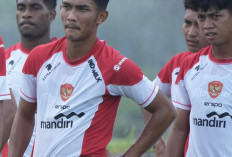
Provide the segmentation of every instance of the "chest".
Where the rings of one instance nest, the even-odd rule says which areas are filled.
[[[230,64],[225,65],[213,63],[214,62],[207,62],[209,63],[202,64],[200,63],[195,65],[193,68],[186,77],[186,89],[187,89],[191,104],[192,107],[191,110],[196,112],[192,112],[192,113],[199,114],[199,116],[211,114],[219,115],[224,114],[228,114],[232,113],[232,69],[232,65]]]
[[[26,60],[28,56],[28,55],[21,52],[19,51],[21,50],[17,50],[17,51],[12,52],[10,58],[9,57],[6,61],[7,75],[14,77],[18,78],[17,77],[22,71],[22,69]]]
[[[62,103],[69,102],[65,100],[72,96],[77,101],[84,101],[84,99],[89,100],[101,96],[105,94],[105,88],[104,79],[100,69],[99,69],[97,65],[97,61],[93,58],[89,59],[80,65],[72,66],[64,62],[64,60],[59,56],[52,58],[43,64],[37,76],[37,92],[38,98],[43,97],[45,92],[47,96],[56,97],[56,101]]]

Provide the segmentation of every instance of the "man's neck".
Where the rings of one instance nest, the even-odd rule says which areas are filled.
[[[37,46],[42,45],[40,44],[45,44],[50,42],[53,40],[49,37],[51,36],[47,36],[45,37],[34,39],[29,39],[22,37],[21,38],[21,43],[23,47],[29,50],[31,50]]]
[[[93,38],[91,38],[87,40],[79,41],[72,41],[68,39],[67,40],[66,51],[67,55],[70,60],[70,61],[74,61],[79,59],[85,56],[94,46],[97,40],[97,37]]]
[[[227,43],[229,44],[225,44],[218,46],[212,45],[212,53],[215,58],[222,59],[232,59],[232,42],[231,44]]]

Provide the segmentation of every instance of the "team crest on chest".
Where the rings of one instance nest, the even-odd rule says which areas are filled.
[[[64,101],[68,100],[71,96],[74,90],[74,87],[70,84],[63,84],[65,85],[61,85],[60,90],[61,99]]]
[[[208,92],[210,96],[210,97],[215,98],[219,96],[222,90],[223,86],[223,84],[219,81],[213,81],[209,83],[208,86]]]

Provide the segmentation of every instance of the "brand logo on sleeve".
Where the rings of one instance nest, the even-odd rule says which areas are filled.
[[[71,84],[63,84],[65,85],[61,85],[60,90],[61,99],[64,101],[68,100],[71,96],[73,92],[74,88]]]
[[[219,81],[213,81],[209,83],[208,86],[208,92],[211,98],[215,98],[219,96],[222,90],[223,86],[223,84]]]
[[[121,66],[126,59],[127,61],[127,58],[125,57],[120,61],[119,62],[119,63],[114,66],[114,70],[117,72],[120,70]]]

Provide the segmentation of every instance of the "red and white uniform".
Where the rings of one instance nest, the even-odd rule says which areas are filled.
[[[37,47],[30,54],[23,68],[23,84],[21,90],[21,94],[24,99],[33,103],[37,102],[37,121],[34,154],[35,157],[45,156],[58,157],[89,156],[100,157],[105,156],[105,148],[110,141],[112,136],[113,126],[121,96],[125,96],[132,99],[143,107],[149,105],[155,97],[158,91],[158,87],[144,76],[140,68],[130,60],[119,54],[119,52],[107,45],[105,41],[98,40],[94,46],[87,55],[80,59],[72,62],[68,59],[66,52],[66,38],[62,38],[56,42],[51,43]]]
[[[185,58],[186,57],[192,53],[191,51],[187,51],[178,54],[172,57],[168,62],[161,70],[158,74],[154,81],[156,85],[158,85],[161,91],[170,98],[172,99],[173,85],[174,84],[175,84],[180,68]],[[188,138],[186,141],[186,144],[184,152],[186,153],[186,152],[188,148]]]
[[[31,50],[24,48],[20,42],[12,46],[8,49],[6,51],[6,60],[7,74],[7,78],[14,95],[16,101],[17,107],[19,104],[20,96],[20,92],[19,90],[21,85],[22,73],[22,69],[27,58]],[[32,150],[34,141],[35,133],[34,131],[30,143],[27,148],[27,149],[24,154],[24,157],[31,157]],[[2,157],[7,157],[8,148],[6,145],[3,150]],[[58,38],[54,38],[53,41],[56,41],[57,39]]]
[[[189,146],[186,157],[220,157],[218,156],[229,157],[232,153],[232,132],[232,97],[232,59],[218,59],[213,57],[212,52],[212,47],[210,46],[203,49],[198,53],[190,55],[185,59],[179,73],[176,83],[173,88],[173,103],[179,108],[185,110],[190,110],[190,117],[189,119],[190,127]]]
[[[23,47],[22,47],[21,43],[19,43],[12,46],[8,49],[6,51],[6,58],[7,76],[8,82],[9,82],[15,98],[17,106],[19,105],[19,101],[20,97],[19,90],[21,82],[22,74],[22,69],[25,62],[30,52],[30,50],[26,49]]]
[[[0,88],[1,86],[0,91],[0,100],[4,100],[9,99],[11,98],[9,89],[6,78],[6,66],[5,53],[4,46],[1,36],[0,37]]]
[[[189,51],[187,51],[178,54],[172,57],[168,62],[160,71],[156,77],[154,81],[156,85],[158,85],[161,91],[170,98],[171,98],[172,93],[173,83],[175,83],[177,77],[181,66],[185,57],[193,53]]]
[[[19,105],[20,95],[19,89],[21,85],[22,71],[22,69],[27,58],[31,50],[29,50],[23,47],[21,43],[21,42],[18,43],[12,46],[6,50],[6,62],[7,74],[7,78],[14,95],[16,102],[17,106]],[[52,41],[56,41],[58,39],[54,37]]]
[[[22,47],[21,43],[17,43],[6,50],[6,60],[7,74],[7,78],[14,95],[16,102],[17,106],[19,105],[20,95],[19,89],[21,84],[22,74],[22,69],[25,62],[30,52],[30,50],[26,49],[23,47]],[[33,133],[33,135],[29,145],[28,145],[27,149],[24,154],[24,157],[30,157],[31,155],[35,133]],[[7,157],[8,155],[8,145],[7,143],[3,150],[2,155],[2,157]]]

